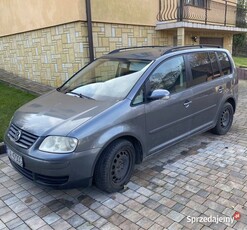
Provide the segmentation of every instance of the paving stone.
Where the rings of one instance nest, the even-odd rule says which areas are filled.
[[[126,220],[126,221],[122,223],[119,227],[121,228],[119,229],[126,230],[139,230],[140,227],[134,223],[128,220]]]
[[[192,201],[190,201],[185,205],[188,206],[190,208],[195,210],[196,211],[203,213],[208,209],[208,207],[195,202],[191,200]]]
[[[120,228],[116,226],[111,223],[108,223],[101,227],[102,230],[120,230]]]
[[[14,213],[10,211],[11,212],[8,212],[4,214],[1,215],[1,221],[4,223],[8,222],[13,219],[17,217],[18,216]]]
[[[161,215],[157,212],[147,207],[142,208],[139,212],[140,214],[150,219],[150,220],[154,220],[159,216]]]
[[[95,212],[91,210],[87,210],[89,211],[84,212],[81,216],[85,219],[90,222],[93,222],[100,218],[100,216]]]
[[[71,228],[71,225],[64,220],[62,219],[60,219],[58,220],[51,225],[52,228],[56,230],[66,230]]]
[[[73,211],[66,207],[57,212],[57,214],[63,218],[65,220],[69,219],[71,217],[75,214]]]
[[[110,222],[118,226],[125,221],[126,221],[126,217],[125,219],[122,215],[120,215],[117,213],[114,214],[109,218],[108,219]]]
[[[176,223],[174,223],[170,226],[167,228],[170,230],[175,230],[184,229],[184,226],[180,225],[181,224],[174,222]]]
[[[123,203],[129,200],[130,199],[126,196],[119,193],[117,193],[113,195],[110,197],[114,200],[119,203]]]
[[[204,205],[212,209],[217,211],[218,212],[223,212],[223,211],[226,207],[222,205],[217,203],[210,200],[208,200],[204,202]]]
[[[137,222],[137,226],[138,225],[144,229],[148,229],[155,223],[149,219],[145,217],[142,218],[142,219]]]
[[[185,216],[184,215],[173,210],[171,212],[167,214],[167,218],[168,217],[173,220],[177,222],[180,222]]]
[[[70,217],[67,221],[72,227],[76,228],[86,222],[85,221],[82,217],[78,216],[80,215],[75,214],[74,216]]]
[[[36,216],[34,216],[24,222],[32,229],[38,229],[43,226],[45,225],[45,223],[40,217]]]
[[[99,214],[101,216],[105,218],[109,218],[110,216],[114,214],[112,210],[107,207],[103,205],[102,205],[96,209],[95,208],[95,212]]]
[[[43,226],[37,230],[53,230],[53,228],[48,225],[45,225]]]
[[[135,222],[139,221],[142,217],[140,214],[130,209],[128,209],[124,211],[121,215],[125,217],[125,218],[130,220],[131,221],[135,223]]]
[[[141,195],[135,199],[136,201],[142,204],[146,202],[149,198],[145,197],[147,196]]]
[[[18,226],[24,223],[19,217],[12,219],[6,223],[6,225],[8,228],[9,229],[18,229]],[[1,223],[0,225],[0,230],[1,228]]]
[[[144,204],[139,204],[141,203],[134,201],[136,200],[128,200],[125,204],[125,206],[137,212],[144,207],[145,201]]]
[[[111,209],[112,209],[118,205],[119,205],[119,203],[112,199],[107,199],[109,200],[106,200],[103,204],[107,207]]]
[[[149,197],[154,193],[148,189],[141,187],[136,191],[139,193],[147,197]]]
[[[125,207],[125,206],[121,204],[119,205],[113,209],[114,211],[120,214],[121,213],[125,211],[126,209],[127,211],[127,207]]]
[[[171,208],[177,203],[173,200],[169,199],[165,197],[164,197],[158,202],[170,208]]]
[[[164,226],[163,228],[162,226],[155,223],[155,224],[150,227],[149,230],[164,230]]]
[[[108,222],[107,220],[101,217],[94,222],[94,226],[95,226],[100,229],[100,228]]]
[[[43,217],[43,219],[46,223],[50,225],[60,219],[62,217],[59,216],[55,213],[51,213],[47,215],[48,216]]]
[[[143,205],[148,207],[152,209],[154,209],[158,207],[159,205],[160,207],[160,203],[156,201],[155,201],[152,199],[148,199],[147,201],[143,203]]]
[[[82,204],[80,203],[75,205],[71,208],[75,213],[76,213],[80,215],[88,210],[88,208]]]
[[[161,204],[161,205],[156,208],[155,211],[162,215],[166,216],[171,210],[170,208],[166,207],[166,206]]]
[[[172,224],[175,222],[169,218],[165,216],[160,216],[154,220],[154,222],[161,226],[165,228],[167,228]]]

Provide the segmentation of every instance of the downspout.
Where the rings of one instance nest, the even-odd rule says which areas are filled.
[[[94,51],[93,36],[92,25],[91,8],[91,0],[86,0],[86,10],[87,20],[88,34],[89,50],[89,57],[91,63],[94,59]]]

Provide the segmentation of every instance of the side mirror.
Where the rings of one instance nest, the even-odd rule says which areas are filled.
[[[151,100],[153,100],[166,99],[166,100],[170,98],[170,92],[167,90],[161,89],[157,89],[153,91],[149,97],[148,95],[148,99]]]

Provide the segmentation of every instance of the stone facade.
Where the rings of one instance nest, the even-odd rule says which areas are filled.
[[[69,23],[71,24],[62,25],[24,33],[3,37],[0,40],[0,68],[1,68],[25,78],[53,86],[58,86],[67,79],[80,68],[88,62],[88,51],[87,32],[87,28],[84,23]]]
[[[169,36],[166,32],[162,31],[155,31],[155,27],[147,26],[143,26],[125,25],[117,24],[97,23],[93,23],[93,35],[96,58],[115,49],[125,47],[141,46],[164,45],[169,45]]]
[[[60,85],[82,67],[89,62],[87,27],[86,22],[71,23],[13,35],[1,37],[0,42],[0,68],[18,75],[22,77],[56,87]],[[162,31],[155,31],[155,27],[149,26],[143,26],[127,25],[104,23],[93,23],[93,34],[95,50],[95,57],[101,56],[116,48],[147,45],[167,45],[170,40],[168,34]]]

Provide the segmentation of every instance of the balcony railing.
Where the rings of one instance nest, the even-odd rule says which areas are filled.
[[[171,22],[182,21],[199,23],[229,26],[236,26],[238,20],[243,20],[243,15],[240,17],[238,17],[237,10],[238,7],[236,3],[223,0],[222,1],[206,0],[159,0],[159,12],[157,16],[157,20],[160,21]],[[246,9],[240,9],[244,11],[244,15],[246,15]]]

